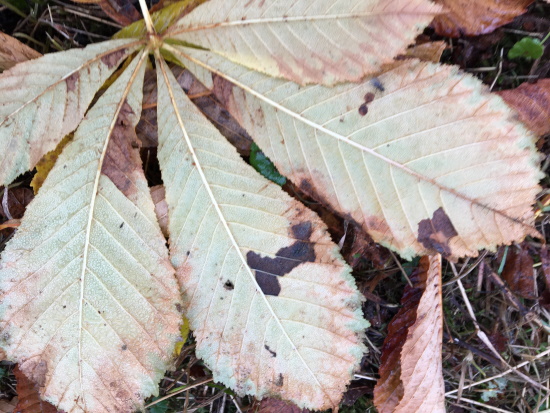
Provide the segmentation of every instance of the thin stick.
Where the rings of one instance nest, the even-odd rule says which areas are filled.
[[[178,394],[196,387],[198,387],[205,384],[210,382],[213,381],[213,378],[207,378],[189,385],[187,386],[183,386],[174,391],[173,391],[165,396],[160,398],[145,406],[145,408],[147,408],[156,404],[162,401],[172,397]]]
[[[550,354],[550,349],[548,349],[534,357],[533,360],[524,361],[502,373],[496,375],[479,381],[463,387],[463,390],[465,390],[496,379],[504,376],[514,371],[547,355]],[[445,393],[445,396],[449,396],[453,394],[458,392],[458,388]]]
[[[472,404],[478,406],[483,407],[487,409],[492,410],[503,413],[513,413],[513,412],[495,407],[472,400],[464,398],[463,397],[460,401]],[[451,395],[453,396],[448,396],[450,397],[457,400],[457,396]]]

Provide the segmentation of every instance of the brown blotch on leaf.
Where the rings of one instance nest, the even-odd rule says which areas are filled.
[[[358,111],[361,116],[365,116],[368,112],[368,108],[366,103],[362,103],[364,104],[360,105]]]
[[[304,262],[314,262],[316,258],[314,246],[309,240],[312,233],[312,224],[309,222],[304,222],[291,227],[292,235],[296,240],[292,245],[279,249],[275,255],[275,258],[267,257],[263,257],[252,251],[247,252],[247,263],[255,272],[257,282],[264,294],[269,295],[278,296],[281,290],[281,287],[277,277],[285,275]]]
[[[370,93],[366,93],[364,97],[365,103],[367,103],[367,104],[373,101],[375,96],[373,93],[369,92]]]
[[[126,50],[124,47],[123,49],[117,50],[105,55],[101,59],[102,63],[103,63],[110,69],[116,66],[118,66],[122,57],[126,55]]]
[[[227,290],[233,290],[234,288],[234,287],[233,283],[229,280],[227,280],[224,284],[224,288]]]
[[[70,91],[74,91],[76,87],[76,83],[78,82],[80,76],[79,73],[73,73],[73,74],[65,79],[65,82],[67,86],[67,90]]]
[[[419,222],[418,227],[418,241],[426,248],[439,253],[445,257],[449,257],[452,253],[449,243],[450,239],[458,235],[451,221],[443,209],[440,206],[434,213],[431,219],[425,219]]]
[[[279,387],[282,387],[284,382],[284,377],[282,373],[279,373],[277,380],[275,381],[275,385]]]

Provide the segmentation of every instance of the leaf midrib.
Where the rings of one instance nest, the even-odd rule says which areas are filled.
[[[149,53],[148,48],[142,51],[138,62],[124,90],[113,116],[102,150],[98,163],[94,184],[91,196],[83,250],[82,263],[82,267],[80,277],[81,284],[79,302],[78,350],[79,364],[79,386],[81,395],[84,396],[83,381],[83,373],[82,364],[83,360],[82,343],[84,304],[85,299],[84,295],[85,279],[86,272],[88,269],[88,253],[91,245],[90,240],[92,226],[94,221],[95,209],[95,202],[98,196],[99,182],[102,175],[102,169],[108,146],[120,112],[125,102],[130,90],[141,67]],[[86,411],[86,400],[84,397],[84,408]]]
[[[170,96],[170,100],[173,108],[180,128],[183,134],[194,163],[200,176],[204,186],[217,213],[219,218],[222,223],[234,249],[237,253],[246,271],[252,280],[257,291],[261,297],[277,324],[307,370],[311,374],[317,385],[329,399],[332,404],[332,398],[321,384],[316,376],[304,359],[296,346],[288,334],[257,282],[230,228],[212,191],[204,173],[200,162],[196,154],[180,114],[166,71],[167,69],[163,60],[157,55],[158,66],[162,73]]]

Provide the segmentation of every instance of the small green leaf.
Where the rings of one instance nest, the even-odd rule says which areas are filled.
[[[265,177],[278,185],[283,186],[286,182],[286,178],[279,173],[275,166],[271,161],[260,149],[255,143],[252,143],[250,155],[250,164],[261,174]]]
[[[543,55],[544,49],[542,42],[538,39],[529,37],[526,37],[515,43],[508,53],[508,57],[511,59],[525,58],[528,59],[538,59]]]
[[[151,406],[148,410],[149,413],[167,413],[169,408],[169,400],[167,399],[155,404]],[[160,398],[156,397],[152,399],[154,401]]]

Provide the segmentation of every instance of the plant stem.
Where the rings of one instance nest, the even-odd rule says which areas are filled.
[[[155,31],[151,17],[146,4],[144,0],[139,0],[140,7],[143,15],[145,24],[148,32],[150,34],[155,34]]]

